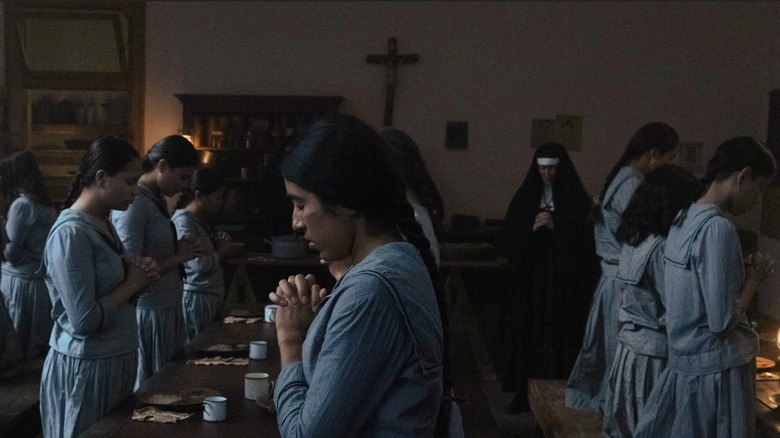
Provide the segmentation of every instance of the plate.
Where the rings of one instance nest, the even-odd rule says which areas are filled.
[[[775,367],[776,363],[775,361],[764,357],[758,356],[756,358],[756,368],[759,369],[767,369]]]
[[[189,412],[202,409],[203,401],[205,397],[222,395],[219,391],[207,388],[192,388],[179,391],[173,391],[169,392],[161,391],[145,392],[136,394],[138,398],[142,403],[162,409],[179,412]]]
[[[221,356],[229,356],[242,355],[244,356],[248,354],[248,343],[219,343],[206,346],[197,347],[197,350],[201,353],[208,355]]]

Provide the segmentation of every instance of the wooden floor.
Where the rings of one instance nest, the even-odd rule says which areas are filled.
[[[24,438],[37,436],[41,430],[39,408],[39,393],[41,373],[43,366],[44,358],[39,358],[23,364],[16,375],[0,381],[0,437]]]
[[[536,432],[535,421],[530,411],[519,414],[506,415],[503,410],[513,397],[512,393],[502,392],[499,374],[501,357],[500,312],[500,293],[484,293],[479,286],[487,283],[497,287],[497,281],[486,283],[483,274],[461,270],[458,277],[448,279],[448,290],[452,293],[448,296],[450,319],[451,359],[457,395],[458,381],[478,382],[479,392],[487,404],[492,420],[498,428],[498,435],[486,435],[480,424],[481,416],[469,418],[470,412],[464,410],[465,437],[477,437],[486,436],[502,438],[511,437],[534,437]]]

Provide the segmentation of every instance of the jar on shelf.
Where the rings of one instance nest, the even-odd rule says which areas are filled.
[[[224,131],[212,131],[210,137],[210,147],[213,148],[220,149],[224,147]]]

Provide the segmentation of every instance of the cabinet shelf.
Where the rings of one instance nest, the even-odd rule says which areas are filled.
[[[128,132],[128,127],[117,124],[37,124],[33,123],[31,126],[31,133],[37,135],[79,136],[98,137],[96,136],[107,135],[126,136]]]
[[[285,146],[285,139],[290,136],[304,134],[312,121],[318,118],[335,114],[344,98],[340,96],[207,95],[176,94],[182,105],[182,120],[183,132],[189,134],[200,155],[201,164],[220,173],[227,184],[222,214],[215,219],[218,223],[225,221],[252,224],[239,239],[262,242],[262,237],[290,233],[290,205],[285,193],[284,182],[271,166]]]
[[[6,1],[4,5],[6,80],[8,103],[8,130],[12,134],[9,142],[12,147],[29,149],[34,154],[55,204],[60,204],[89,142],[97,137],[113,135],[127,140],[141,152],[143,148],[143,108],[145,84],[145,24],[146,8],[144,2],[50,2]],[[59,56],[49,57],[38,41],[48,41],[59,38]],[[89,20],[90,32],[84,32],[85,20]]]

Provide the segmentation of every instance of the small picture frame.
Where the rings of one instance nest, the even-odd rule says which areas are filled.
[[[702,177],[706,169],[706,163],[704,157],[703,144],[699,142],[680,142],[679,144],[677,158],[677,164],[681,167],[687,170],[697,177]]]
[[[468,121],[448,121],[446,125],[446,141],[445,145],[446,149],[461,150],[466,150],[468,147]]]

